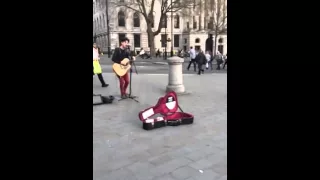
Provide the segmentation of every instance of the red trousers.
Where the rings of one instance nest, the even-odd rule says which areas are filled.
[[[126,90],[129,84],[129,73],[127,72],[126,74],[120,77],[121,76],[118,76],[120,84],[120,87],[121,95],[125,95],[126,94]]]

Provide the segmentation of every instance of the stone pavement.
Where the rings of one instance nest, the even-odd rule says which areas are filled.
[[[192,94],[179,96],[179,104],[184,111],[194,114],[195,118],[194,124],[190,125],[182,125],[175,127],[164,127],[148,131],[142,130],[142,124],[138,117],[138,112],[156,104],[158,98],[165,95],[165,90],[168,80],[168,76],[164,75],[159,75],[133,74],[133,95],[138,96],[139,103],[129,99],[121,101],[116,101],[112,104],[93,107],[93,180],[227,180],[227,74],[184,75],[184,84],[187,91]],[[106,88],[101,88],[98,78],[94,76],[93,85],[93,93],[98,94],[119,96],[118,81],[112,73],[108,73],[103,76],[110,86]]]

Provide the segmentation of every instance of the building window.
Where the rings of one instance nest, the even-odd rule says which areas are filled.
[[[126,36],[126,34],[122,34],[122,33],[118,35],[119,37],[119,47],[121,43],[121,39],[124,39]]]
[[[180,37],[179,35],[174,35],[174,47],[179,47],[179,43]]]
[[[166,47],[167,34],[162,34],[161,37],[161,47]]]
[[[103,24],[104,29],[105,27],[105,16],[103,14],[102,18]]]
[[[118,26],[126,27],[125,26],[125,15],[123,11],[119,11],[118,16]]]
[[[221,43],[223,43],[223,38],[219,38],[218,42]]]
[[[101,48],[106,47],[105,46],[105,41],[104,36],[101,36]],[[102,50],[103,49],[101,49],[101,50]]]
[[[107,40],[107,36],[105,34],[104,37],[105,47],[109,46],[108,45]]]
[[[188,21],[186,25],[187,29],[191,28],[189,27],[189,23]]]
[[[165,14],[164,17],[162,19],[162,28],[167,28],[167,17]]]
[[[179,14],[178,16],[177,14],[174,18],[174,28],[178,28],[179,30],[180,26],[179,28],[180,22]]]
[[[183,46],[184,53],[185,52],[187,51],[187,46]]]
[[[193,22],[193,29],[197,29],[197,22]]]
[[[213,18],[211,16],[208,24],[208,29],[213,29]]]
[[[184,41],[185,45],[187,42],[187,38],[185,38]]]
[[[196,38],[195,41],[195,43],[200,43],[200,39],[198,38]]]
[[[224,47],[223,49],[223,45],[218,45],[218,50],[221,54],[225,54],[223,52]]]
[[[101,17],[98,17],[98,30],[102,29],[101,28]]]
[[[136,48],[137,47],[141,47],[140,42],[140,34],[134,34],[134,47]]]
[[[134,19],[133,18],[134,23],[134,27],[140,27],[140,17],[138,12],[137,12],[135,13],[134,13],[133,17]]]

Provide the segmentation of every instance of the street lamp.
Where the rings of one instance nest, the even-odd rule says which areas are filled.
[[[109,3],[108,2],[110,1],[106,0],[106,12],[107,26],[107,36],[108,40],[107,38],[108,44],[108,58],[112,57],[111,56],[111,54],[110,49],[111,51],[110,42],[110,31],[109,20],[108,11],[109,7],[108,9],[109,6],[108,5]]]
[[[171,10],[171,39],[173,40],[174,39],[173,36],[173,12],[172,7]],[[173,41],[171,41],[171,57],[173,57]],[[171,7],[173,6],[172,1],[172,0],[171,1]]]

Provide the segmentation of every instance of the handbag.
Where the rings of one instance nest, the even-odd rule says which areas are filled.
[[[98,60],[94,60],[93,63],[93,70],[94,74],[101,74],[102,73],[102,69]]]

